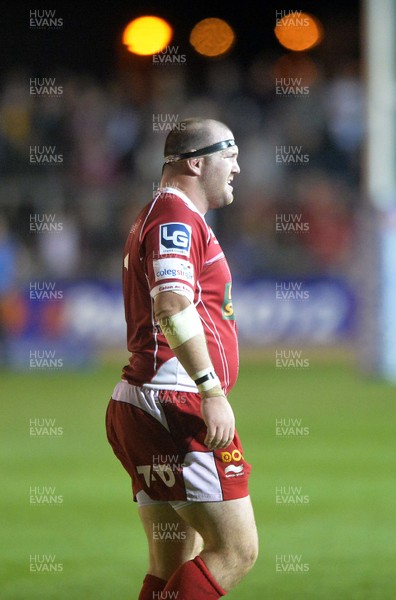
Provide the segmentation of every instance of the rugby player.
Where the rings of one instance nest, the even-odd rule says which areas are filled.
[[[233,201],[233,179],[240,171],[237,160],[238,150],[232,132],[225,124],[211,119],[191,118],[182,121],[167,135],[164,151],[165,157],[161,185],[151,202],[141,211],[130,231],[123,255],[123,286],[128,346],[130,360],[113,392],[106,414],[107,435],[114,452],[131,477],[133,494],[148,541],[149,565],[138,600],[173,598],[180,600],[214,600],[223,596],[240,581],[253,566],[258,552],[257,534],[248,487],[250,466],[245,460],[227,395],[236,382],[238,371],[238,352],[237,333],[232,304],[230,271],[224,254],[204,215],[210,209],[224,208]]]

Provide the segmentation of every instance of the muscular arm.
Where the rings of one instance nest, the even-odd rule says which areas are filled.
[[[189,375],[192,376],[199,371],[209,366],[211,362],[204,334],[197,335],[173,350],[175,354]],[[179,312],[188,307],[190,303],[187,297],[171,292],[162,292],[156,296],[154,303],[155,318],[161,323],[165,323],[169,317]]]
[[[209,449],[225,448],[230,444],[234,436],[235,421],[231,406],[219,387],[215,387],[207,392],[201,403],[201,410],[202,416],[207,426],[207,434],[205,442]],[[172,349],[175,355],[191,377],[198,372],[210,366],[211,362],[204,333],[196,335],[177,347]],[[188,307],[190,303],[186,297],[172,292],[162,292],[155,297],[154,304],[155,317],[160,323],[166,323],[167,319]]]

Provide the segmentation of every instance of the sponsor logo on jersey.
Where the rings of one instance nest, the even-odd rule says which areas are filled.
[[[158,293],[168,291],[177,291],[181,292],[193,301],[194,293],[190,286],[178,281],[172,281],[174,282],[161,283],[157,286],[155,286],[151,292],[154,298]]]
[[[233,307],[231,291],[232,291],[232,282],[228,282],[225,286],[224,299],[222,306],[222,318],[225,320],[235,320],[234,310]]]
[[[173,222],[160,225],[160,254],[177,254],[189,257],[190,253],[192,230],[191,226],[183,223],[177,223]]]
[[[227,478],[240,476],[244,474],[244,466],[242,465],[237,466],[232,464],[231,464],[225,468],[225,474]]]
[[[155,281],[159,281],[167,279],[173,279],[173,278],[185,281],[189,283],[193,284],[194,280],[194,268],[192,264],[185,260],[174,258],[163,258],[165,259],[154,260],[153,265]]]

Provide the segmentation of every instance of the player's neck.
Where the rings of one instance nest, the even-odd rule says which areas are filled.
[[[186,195],[195,206],[199,212],[203,215],[207,212],[209,208],[205,193],[200,187],[195,184],[195,181],[182,177],[177,177],[179,178],[165,180],[165,178],[162,178],[161,183],[161,188],[169,187],[174,189],[179,190]]]

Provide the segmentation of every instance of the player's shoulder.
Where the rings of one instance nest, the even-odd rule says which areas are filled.
[[[177,254],[189,257],[191,247],[204,249],[208,247],[211,234],[203,216],[198,211],[190,199],[183,193],[169,188],[165,188],[157,193],[152,201],[140,236],[141,242],[149,237],[151,240],[155,239],[155,244],[159,244],[158,254]]]
[[[152,201],[149,219],[152,223],[163,224],[172,222],[176,223],[180,222],[190,224],[196,229],[200,230],[206,237],[209,233],[209,229],[202,214],[197,209],[193,203],[183,192],[168,187],[158,191],[158,192]]]
[[[161,188],[157,193],[153,200],[158,210],[175,211],[190,214],[197,218],[199,218],[204,221],[203,217],[199,212],[190,198],[183,192],[175,188]]]

